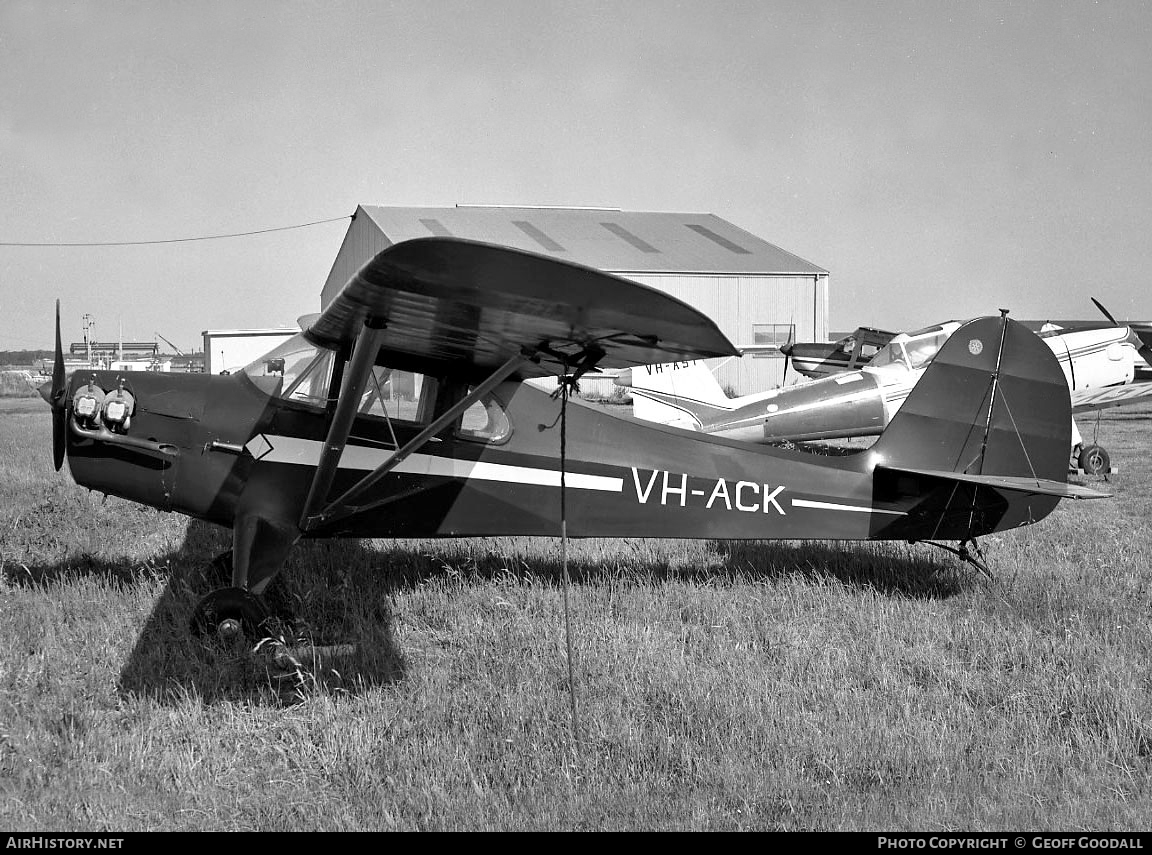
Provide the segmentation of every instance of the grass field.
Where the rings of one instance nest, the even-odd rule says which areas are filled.
[[[888,544],[593,540],[569,545],[576,717],[569,696],[561,554],[557,540],[335,541],[298,546],[273,593],[305,621],[299,629],[333,651],[295,671],[280,671],[265,657],[209,647],[188,637],[185,622],[196,600],[217,583],[205,566],[229,541],[221,529],[86,492],[50,466],[50,415],[36,398],[0,407],[0,828],[11,831],[258,830],[1140,830],[1152,827],[1152,581],[1152,407],[1110,411],[1080,427],[1108,447],[1118,468],[1108,501],[1065,502],[1040,525],[983,539],[995,582],[931,547]]]

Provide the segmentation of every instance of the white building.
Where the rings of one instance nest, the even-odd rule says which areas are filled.
[[[204,355],[204,371],[210,374],[231,373],[251,363],[300,331],[294,328],[266,328],[264,329],[223,329],[202,331]]]

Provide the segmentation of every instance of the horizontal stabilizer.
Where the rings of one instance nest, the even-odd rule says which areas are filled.
[[[950,481],[981,485],[1008,492],[1057,496],[1061,498],[1086,499],[1109,498],[1111,494],[1072,484],[1046,479],[1018,476],[969,474],[960,472],[881,465],[876,467],[876,471],[884,470],[890,472],[932,477]]]

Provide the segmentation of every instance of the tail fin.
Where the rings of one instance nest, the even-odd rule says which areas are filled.
[[[885,466],[944,471],[969,475],[1012,476],[1067,482],[1072,425],[1069,389],[1059,364],[1048,345],[1022,325],[1005,317],[985,317],[966,323],[950,336],[873,447]]]
[[[1018,323],[1003,317],[978,319],[963,325],[947,340],[871,450],[874,471],[874,497],[890,502],[904,496],[918,501],[903,517],[883,526],[883,537],[966,539],[1031,523],[1047,517],[1062,498],[1100,498],[1108,495],[1067,483],[1072,425],[1069,389],[1058,361],[1046,343]]]
[[[633,414],[638,418],[659,423],[699,429],[710,422],[714,416],[732,409],[730,401],[703,360],[688,361],[636,367],[623,370],[616,378],[615,385],[630,388],[633,398]]]

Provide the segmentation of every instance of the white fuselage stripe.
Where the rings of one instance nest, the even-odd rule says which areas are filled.
[[[437,476],[497,482],[559,487],[561,473],[556,470],[447,458],[415,453],[401,461],[393,471],[404,474]],[[258,459],[262,461],[313,466],[318,465],[324,442],[287,436],[267,435],[267,439],[272,448]],[[372,471],[389,460],[394,453],[391,449],[380,449],[349,444],[345,446],[338,468],[365,471]],[[567,472],[564,479],[567,488],[611,492],[623,492],[623,478]]]
[[[556,487],[560,487],[560,472],[556,470],[448,458],[416,453],[400,462],[393,471],[404,474],[448,477],[483,481]],[[320,441],[280,435],[265,435],[271,448],[259,457],[259,461],[315,467],[318,463],[324,443]],[[340,460],[339,468],[370,472],[386,462],[395,453],[391,449],[346,445]],[[565,476],[565,485],[569,488],[618,493],[623,492],[624,478],[568,472]],[[867,507],[793,498],[790,503],[794,507],[894,515],[906,515],[902,512]]]
[[[869,506],[856,506],[802,499],[792,499],[792,507],[807,507],[816,509],[883,514],[904,516],[907,512],[879,509]]]

